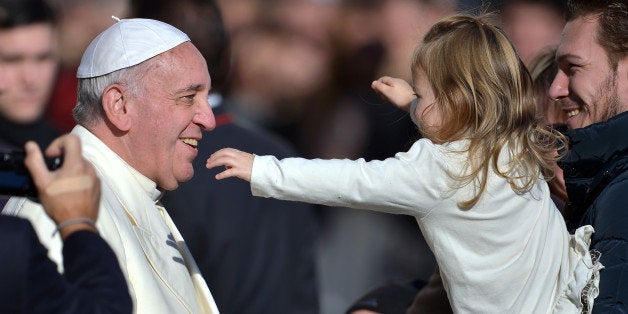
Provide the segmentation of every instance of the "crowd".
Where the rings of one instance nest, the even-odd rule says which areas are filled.
[[[45,263],[47,273],[31,265],[12,278],[23,281],[18,292],[0,288],[0,308],[9,311],[111,311],[147,313],[323,313],[572,312],[626,312],[628,285],[624,285],[628,254],[626,176],[628,61],[626,54],[628,8],[623,0],[543,0],[461,1],[407,0],[86,0],[0,0],[0,150],[27,150],[31,160],[42,158],[29,140],[51,155],[66,154],[61,170],[51,172],[29,167],[40,198],[0,197],[2,215],[27,218],[34,228],[26,233],[35,253],[13,253],[14,245],[5,246],[2,251]],[[80,267],[101,255],[100,271],[88,272]],[[91,296],[74,293],[85,281],[95,281]],[[59,272],[66,275],[43,287],[39,277],[51,278]],[[53,290],[66,301],[47,302]],[[3,238],[17,232],[2,226]],[[27,230],[30,224],[6,217]]]

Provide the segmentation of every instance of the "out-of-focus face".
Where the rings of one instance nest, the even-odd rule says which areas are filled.
[[[413,105],[414,109],[412,113],[418,123],[420,130],[426,130],[430,132],[434,132],[440,128],[443,120],[441,111],[437,107],[437,106],[432,86],[427,79],[425,72],[421,69],[415,69],[413,76],[413,89],[417,98],[416,106]]]
[[[557,45],[560,39],[561,32],[564,26],[564,21],[561,16],[560,12],[555,11],[550,5],[543,2],[523,1],[516,1],[507,4],[503,13],[503,27],[511,41],[518,51],[523,62],[528,66],[535,55],[547,47]]]
[[[621,112],[626,111],[628,106],[628,57],[620,61],[616,72],[611,68],[606,52],[596,39],[598,19],[589,17],[581,17],[571,21],[566,24],[556,56],[559,66],[558,72],[550,88],[550,97],[559,100],[567,117],[567,123],[570,128],[581,128],[599,122],[605,121]]]
[[[156,57],[157,65],[149,70],[145,75],[137,96],[130,99],[130,108],[135,108],[135,125],[129,130],[131,161],[127,160],[134,168],[156,183],[159,188],[167,190],[176,189],[180,183],[191,179],[194,173],[192,163],[197,154],[197,143],[201,139],[203,130],[212,130],[215,126],[216,122],[207,100],[211,82],[205,61],[200,53],[190,42],[186,42]]]
[[[46,108],[55,78],[57,66],[55,32],[52,25],[44,23],[37,23],[4,30],[0,30],[0,65],[2,69],[3,82],[0,88],[0,113],[11,121],[19,123],[30,123],[41,117]]]

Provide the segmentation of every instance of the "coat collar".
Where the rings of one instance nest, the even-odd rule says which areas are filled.
[[[628,116],[628,112],[624,112],[604,122],[596,123],[584,128],[575,129],[566,133],[569,139],[569,150],[564,158],[559,162],[559,166],[565,171],[565,176],[583,178],[595,176],[603,167],[614,161],[615,159],[628,153]]]

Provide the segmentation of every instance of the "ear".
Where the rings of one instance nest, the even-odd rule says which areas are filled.
[[[619,60],[618,64],[616,82],[618,90],[620,103],[624,105],[624,110],[628,111],[628,55],[626,55],[620,60]]]
[[[132,124],[132,117],[129,113],[129,105],[127,97],[125,97],[125,87],[119,84],[113,84],[106,87],[102,96],[102,104],[105,115],[108,121],[120,131],[128,131]]]

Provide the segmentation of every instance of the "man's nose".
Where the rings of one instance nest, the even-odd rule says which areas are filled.
[[[215,117],[211,108],[208,102],[204,100],[204,102],[200,104],[200,108],[194,117],[193,122],[198,125],[204,130],[209,131],[213,130],[216,126],[216,122]]]
[[[549,96],[553,99],[558,99],[563,98],[568,96],[568,88],[569,80],[567,75],[559,69],[549,89]]]

